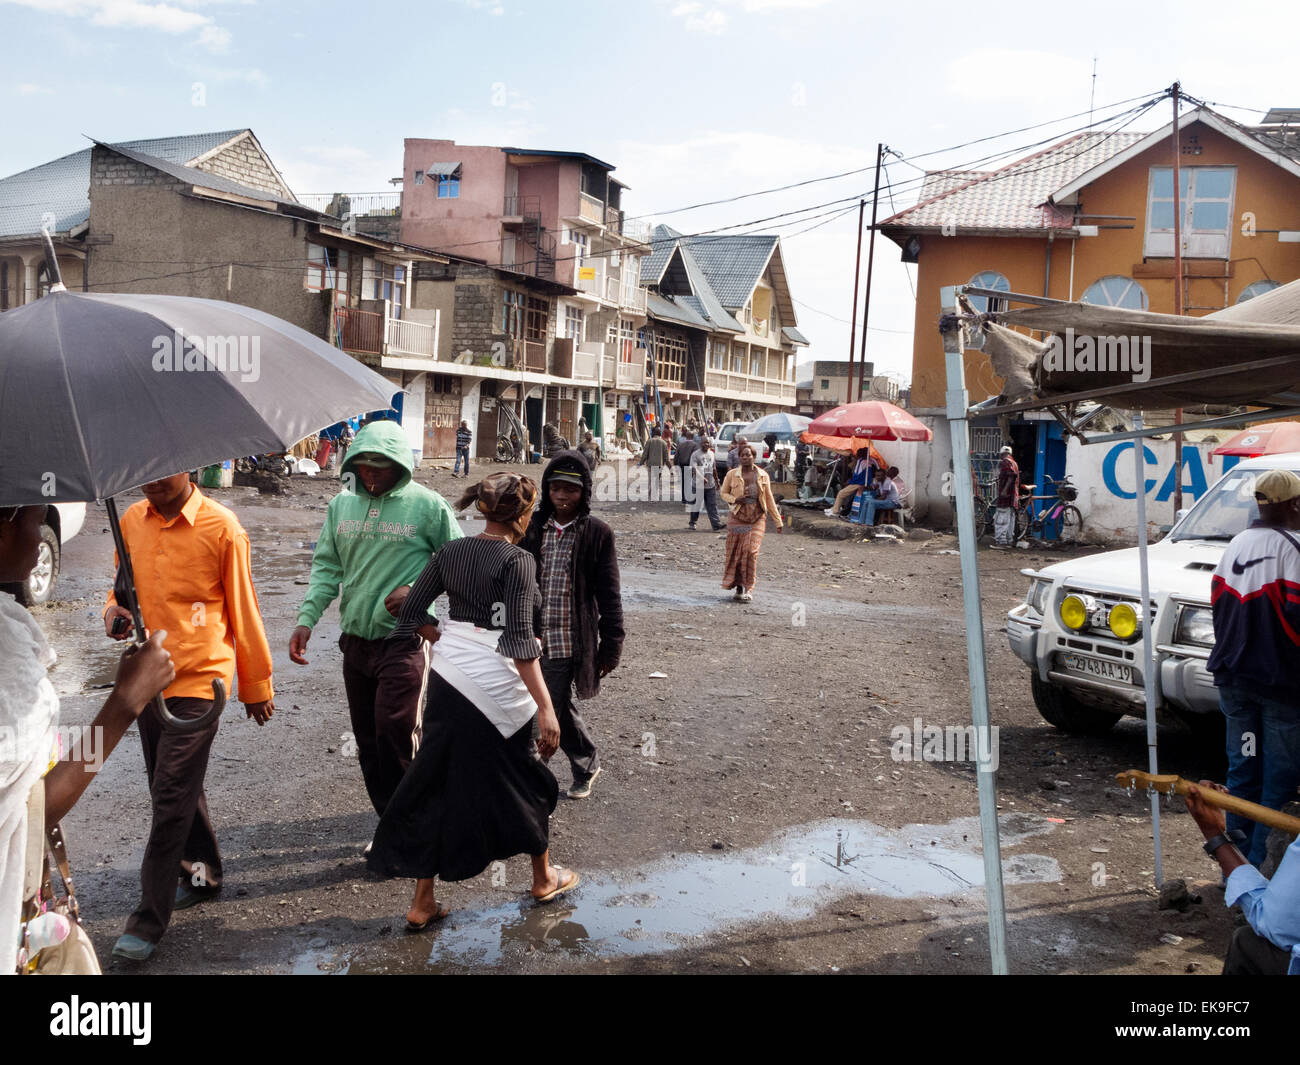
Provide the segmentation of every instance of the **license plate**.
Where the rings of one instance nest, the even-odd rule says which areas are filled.
[[[1061,659],[1067,669],[1104,679],[1112,680],[1127,684],[1132,683],[1132,667],[1118,663],[1082,655],[1072,654],[1064,654]]]

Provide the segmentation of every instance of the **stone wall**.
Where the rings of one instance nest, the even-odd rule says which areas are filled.
[[[269,193],[278,198],[287,198],[287,191],[274,171],[268,164],[250,136],[246,135],[197,165],[196,168]]]

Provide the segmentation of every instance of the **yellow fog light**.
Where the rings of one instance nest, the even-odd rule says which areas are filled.
[[[1108,625],[1112,634],[1121,639],[1128,639],[1134,636],[1138,629],[1138,616],[1136,610],[1128,603],[1119,603],[1110,610],[1108,618]]]
[[[1065,597],[1060,606],[1060,616],[1063,623],[1069,629],[1077,631],[1083,628],[1087,622],[1089,613],[1088,608],[1082,597],[1073,594]]]

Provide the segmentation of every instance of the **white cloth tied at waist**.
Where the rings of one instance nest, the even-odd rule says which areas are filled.
[[[500,654],[497,648],[503,632],[478,627],[468,622],[444,620],[439,623],[440,638],[435,642],[431,668],[475,705],[504,738],[512,736],[536,714],[537,707],[513,660]]]

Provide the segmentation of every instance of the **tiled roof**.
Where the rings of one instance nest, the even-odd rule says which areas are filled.
[[[686,246],[704,272],[710,286],[723,306],[729,308],[740,308],[744,306],[761,276],[778,241],[775,235],[708,235],[684,238],[679,243]]]
[[[1093,130],[1076,135],[1025,158],[991,172],[933,172],[927,175],[918,204],[879,222],[879,228],[939,229],[945,226],[970,229],[1032,230],[1073,225],[1073,210],[1044,206],[1054,191],[1149,135],[1136,132],[1107,133]]]
[[[55,216],[54,232],[65,232],[89,219],[89,192],[92,149],[87,148],[0,180],[0,237],[39,235],[44,214],[48,212]],[[144,153],[153,158],[174,164],[184,164],[203,155],[240,134],[243,129],[219,132],[123,142],[118,148]]]
[[[795,327],[787,326],[782,328],[782,333],[785,338],[797,344],[807,345],[810,343],[804,335]]]
[[[675,247],[677,239],[683,235],[666,225],[658,225],[653,228],[650,242],[652,249],[651,254],[642,259],[640,276],[643,284],[657,284],[660,280]]]

